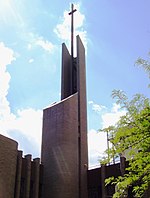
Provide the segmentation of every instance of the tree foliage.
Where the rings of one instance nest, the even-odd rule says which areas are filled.
[[[142,58],[138,58],[136,62],[134,63],[138,66],[141,66],[146,72],[147,73],[149,78],[150,78],[150,53],[149,51],[148,58],[147,60],[146,60]],[[149,86],[150,88],[150,83]]]
[[[130,101],[124,92],[119,90],[114,90],[112,93],[112,97],[116,99],[116,101],[120,106],[126,110],[126,115],[122,116],[116,125],[103,129],[103,131],[107,132],[111,138],[109,139],[113,146],[108,150],[106,150],[108,157],[102,160],[101,163],[110,163],[111,160],[120,155],[125,156],[129,163],[127,168],[125,174],[116,178],[112,177],[105,180],[106,184],[117,184],[117,189],[113,197],[115,198],[123,196],[132,185],[133,192],[135,197],[141,197],[150,185],[150,100],[142,95],[137,93]],[[147,61],[142,60],[144,59],[139,59],[137,64],[142,65],[150,76],[150,63]]]

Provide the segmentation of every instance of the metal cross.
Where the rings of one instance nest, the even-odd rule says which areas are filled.
[[[73,42],[74,38],[74,22],[73,24],[74,20],[73,22],[73,16],[74,12],[78,11],[75,9],[74,10],[74,6],[72,3],[71,8],[71,12],[69,12],[69,15],[71,15],[71,55],[73,60],[73,44],[74,40]]]

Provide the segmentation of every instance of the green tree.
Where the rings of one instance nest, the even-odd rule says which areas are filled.
[[[100,162],[103,163],[108,164],[112,160],[120,155],[122,155],[126,157],[129,163],[129,164],[124,175],[117,177],[119,178],[110,177],[105,180],[106,184],[117,184],[117,189],[113,197],[114,198],[121,197],[125,195],[130,186],[132,186],[133,191],[132,191],[135,197],[142,197],[145,191],[149,188],[150,184],[150,100],[141,94],[136,94],[130,101],[124,92],[119,90],[114,90],[112,93],[112,97],[116,99],[116,103],[126,110],[126,115],[121,117],[117,124],[115,126],[111,126],[107,128],[103,129],[103,131],[107,132],[111,138],[110,141],[113,146],[106,151],[107,157]],[[143,59],[138,59],[136,64],[141,65],[148,73],[150,78],[150,62]]]
[[[147,60],[146,60],[142,58],[138,58],[136,62],[135,61],[135,65],[140,66],[145,70],[148,75],[149,79],[150,77],[150,59],[149,61],[150,57],[150,53],[149,51],[148,58]],[[150,88],[150,83],[149,86]]]

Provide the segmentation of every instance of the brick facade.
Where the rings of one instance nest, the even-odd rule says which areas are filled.
[[[0,135],[0,198],[42,198],[42,175],[43,167],[40,163],[40,159],[38,158],[32,160],[32,159],[31,155],[26,155],[24,158],[22,155],[22,151],[17,150],[18,146],[17,142],[11,139],[4,136]]]
[[[78,149],[77,151],[78,143],[78,122],[77,118],[78,112],[77,105],[78,107],[77,94],[75,94],[67,99],[65,99],[59,103],[52,106],[44,110],[43,123],[42,149],[42,154],[41,159],[44,166],[44,170],[43,181],[44,181],[43,198],[50,198],[48,197],[57,198],[63,198],[78,197]]]
[[[18,145],[16,141],[10,139],[5,137],[5,136],[0,135],[0,197],[3,198],[14,198],[15,176],[16,174],[17,154],[17,145]]]

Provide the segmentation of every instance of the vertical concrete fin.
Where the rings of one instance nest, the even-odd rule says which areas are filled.
[[[18,151],[17,160],[16,176],[15,191],[15,198],[20,198],[20,192],[21,182],[21,178],[22,164],[22,158],[23,152],[22,151]]]
[[[101,184],[102,188],[101,186],[102,190],[102,198],[106,198],[107,197],[106,194],[105,179],[106,179],[106,167],[107,166],[103,165],[101,167]]]
[[[78,73],[77,77],[77,81],[78,99],[78,108],[79,114],[78,112],[79,131],[79,155],[79,172],[80,187],[79,185],[80,191],[80,197],[82,198],[86,198],[88,193],[87,190],[87,177],[88,159],[87,140],[87,115],[86,96],[86,78],[85,59],[85,49],[79,36],[77,36],[77,73]]]
[[[31,155],[29,154],[25,156],[26,162],[26,168],[25,173],[26,171],[25,176],[26,176],[25,183],[25,198],[29,198],[30,196],[30,187],[31,173]]]
[[[40,158],[35,158],[34,160],[33,158],[34,170],[34,179],[33,194],[33,198],[38,198],[39,192],[39,185],[40,171]]]
[[[61,99],[62,101],[65,97],[66,98],[72,94],[72,71],[71,56],[69,53],[69,52],[65,44],[63,42],[62,47],[62,70],[61,74],[62,72],[61,81]]]
[[[125,170],[126,166],[125,168],[126,162],[126,158],[124,156],[120,156],[120,167],[121,175],[123,176],[125,174]]]

